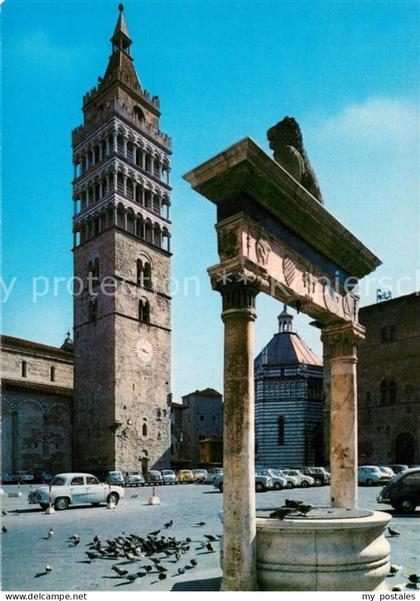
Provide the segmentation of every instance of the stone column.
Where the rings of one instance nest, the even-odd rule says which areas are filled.
[[[328,326],[323,329],[321,338],[323,343],[327,346],[330,366],[330,455],[331,477],[331,506],[351,509],[357,507],[357,470],[358,466],[357,447],[357,379],[356,375],[357,353],[356,343],[364,339],[365,329],[359,324],[351,322]]]
[[[223,554],[223,591],[243,591],[256,590],[256,531],[255,498],[254,433],[254,372],[253,323],[256,319],[255,300],[257,289],[253,286],[238,282],[225,285],[220,288],[223,299],[223,310],[222,317],[225,327],[224,350],[224,448],[223,465],[224,469],[223,490],[224,531]]]

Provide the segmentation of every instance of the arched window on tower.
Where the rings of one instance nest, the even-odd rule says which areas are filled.
[[[284,416],[278,416],[278,445],[282,447],[285,443],[285,420]]]
[[[143,264],[141,260],[139,258],[136,263],[136,279],[138,287],[143,285]]]
[[[145,120],[144,119],[144,114],[140,106],[136,105],[135,105],[133,109],[133,113],[135,117],[141,121]]]
[[[142,428],[142,434],[143,436],[147,436],[147,424],[145,423],[143,423]]]
[[[151,264],[147,262],[144,266],[143,279],[143,284],[144,288],[148,289],[152,289],[152,269]]]
[[[27,363],[26,361],[22,361],[21,368],[21,376],[25,378],[27,377]]]
[[[145,299],[140,299],[139,302],[139,321],[146,323],[150,323],[150,306],[149,302]]]
[[[53,366],[51,366],[50,371],[50,380],[51,382],[55,382],[55,367]]]
[[[90,283],[92,287],[96,287],[99,283],[99,259],[97,256],[96,258],[88,262],[88,275],[89,283]]]

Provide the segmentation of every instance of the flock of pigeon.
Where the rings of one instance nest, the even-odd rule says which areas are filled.
[[[112,573],[108,578],[114,578],[120,581],[116,586],[121,586],[149,576],[153,577],[150,584],[166,580],[173,570],[172,577],[180,576],[193,569],[198,565],[198,560],[194,557],[187,560],[186,555],[193,551],[200,551],[205,554],[216,552],[215,546],[221,539],[221,535],[205,534],[197,540],[193,540],[189,537],[179,538],[162,534],[162,530],[166,531],[173,526],[173,520],[169,520],[161,529],[150,532],[144,536],[123,532],[119,537],[102,540],[96,535],[86,545],[87,549],[84,553],[86,557],[84,563],[93,564],[99,560],[108,560],[112,563],[111,567]],[[66,539],[69,547],[78,547],[81,543],[80,535],[75,534]],[[43,573],[36,576],[46,575],[52,572],[53,568],[52,564],[47,564]],[[51,527],[46,538],[51,539],[54,535],[54,531]],[[199,522],[194,525],[198,528],[205,526],[205,522]]]
[[[111,577],[122,581],[116,586],[132,583],[139,579],[149,576],[158,577],[150,582],[151,585],[167,579],[170,571],[174,570],[172,577],[182,575],[196,567],[199,563],[195,557],[186,562],[185,555],[192,551],[201,551],[201,553],[212,553],[216,551],[215,545],[220,542],[222,535],[204,534],[200,540],[193,540],[189,537],[179,539],[174,536],[166,536],[161,534],[162,530],[168,531],[173,525],[173,520],[169,520],[161,529],[150,532],[144,536],[123,533],[115,538],[108,538],[103,542],[96,534],[93,540],[87,543],[88,550],[85,551],[86,563],[92,564],[99,560],[109,560],[115,563],[110,567],[113,573]],[[301,501],[285,499],[285,505],[270,513],[270,518],[283,520],[287,516],[294,513],[305,515],[314,507]],[[407,588],[416,590],[420,588],[420,575],[414,574],[408,575]],[[81,539],[77,533],[68,538],[68,546],[73,547],[79,547]],[[401,566],[391,565],[388,577],[394,577],[401,570]],[[397,537],[401,534],[388,526],[387,531],[387,538]],[[54,570],[52,564],[46,564],[45,571],[35,576],[48,575]],[[404,591],[403,585],[395,585],[391,591]],[[48,532],[47,539],[51,539],[54,535],[54,531],[51,527]],[[201,528],[207,524],[202,521],[196,523],[194,527]],[[2,531],[3,535],[9,531],[3,524]],[[3,510],[3,516],[8,514]]]

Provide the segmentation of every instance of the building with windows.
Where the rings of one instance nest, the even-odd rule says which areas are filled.
[[[79,285],[74,297],[74,468],[89,471],[165,468],[170,466],[170,350],[171,334],[170,311],[170,187],[169,183],[171,139],[159,130],[160,106],[158,97],[150,95],[141,84],[131,54],[132,43],[121,4],[120,13],[111,41],[111,54],[104,76],[98,78],[99,84],[83,97],[83,124],[74,130],[72,136],[74,173],[73,196],[74,274]]]
[[[409,464],[420,463],[420,293],[414,293],[361,308],[359,312],[359,320],[366,328],[366,338],[359,346],[358,357],[359,464],[377,464],[396,463]]]
[[[323,451],[322,420],[323,394],[323,369],[322,362],[308,347],[293,329],[293,316],[287,313],[286,305],[278,318],[279,330],[256,358],[254,364],[255,376],[255,459],[257,467],[281,467],[307,465],[320,465],[324,464]]]
[[[70,471],[72,464],[73,407],[73,356],[72,345],[69,335],[61,348],[54,347],[9,336],[2,336],[2,386],[1,411],[2,433],[1,448],[2,472],[15,473],[19,470],[47,469],[53,472]]]
[[[196,467],[200,465],[221,465],[222,461],[223,413],[223,398],[221,394],[212,388],[208,388],[201,390],[197,390],[182,397],[182,403],[172,403],[172,463],[174,467]]]

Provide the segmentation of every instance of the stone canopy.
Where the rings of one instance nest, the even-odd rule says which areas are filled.
[[[217,229],[220,263],[209,269],[213,287],[217,288],[219,282],[234,277],[247,280],[256,279],[261,290],[305,312],[323,325],[346,321],[357,321],[358,297],[353,291],[359,280],[380,265],[380,260],[353,235],[307,190],[250,138],[246,137],[188,173],[184,177],[194,189],[217,205],[218,211]]]

